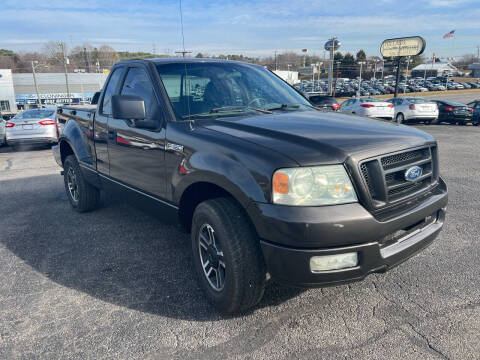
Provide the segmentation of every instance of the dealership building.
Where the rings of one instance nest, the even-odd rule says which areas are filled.
[[[435,62],[436,63],[425,64],[421,64],[417,66],[412,69],[411,74],[414,77],[424,77],[425,75],[428,77],[437,77],[448,75],[455,75],[459,74],[459,70],[456,67],[449,63]]]
[[[42,105],[51,105],[67,103],[77,103],[88,102],[96,91],[101,89],[108,75],[103,73],[68,73],[68,91],[64,73],[37,73],[36,78],[39,95]],[[32,73],[13,73],[8,69],[0,69],[0,109],[5,112],[38,107],[38,98]]]

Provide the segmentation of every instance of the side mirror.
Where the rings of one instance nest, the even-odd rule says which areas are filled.
[[[140,97],[132,95],[115,95],[111,97],[112,109],[112,114],[113,118],[127,120],[142,120],[146,117],[144,100]]]

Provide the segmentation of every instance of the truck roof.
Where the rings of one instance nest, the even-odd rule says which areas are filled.
[[[203,58],[177,58],[173,57],[171,58],[156,58],[136,59],[124,60],[117,63],[118,64],[124,64],[138,61],[139,62],[146,62],[144,61],[152,62],[155,64],[183,63],[230,63],[235,62],[233,63],[249,64],[242,61],[230,60],[223,59]]]

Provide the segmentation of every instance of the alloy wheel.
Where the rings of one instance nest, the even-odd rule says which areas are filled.
[[[74,170],[73,167],[70,167],[67,172],[67,185],[71,198],[75,201],[73,202],[78,202],[79,198],[78,184],[76,175]]]
[[[218,240],[216,237],[215,232],[212,226],[208,224],[203,224],[200,229],[198,236],[198,245],[200,260],[204,275],[210,285],[215,291],[219,291],[223,290],[225,284],[226,266],[223,252],[221,248]]]

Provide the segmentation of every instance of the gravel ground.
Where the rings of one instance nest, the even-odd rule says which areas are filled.
[[[62,178],[49,150],[36,149],[13,152],[8,148],[0,148],[0,359],[33,358],[95,359],[106,358],[151,359],[290,359],[294,358],[323,359],[478,359],[480,352],[480,253],[478,245],[480,222],[480,163],[477,155],[480,127],[418,126],[435,135],[439,142],[442,175],[449,186],[450,202],[444,230],[431,246],[407,262],[385,274],[371,275],[364,282],[320,289],[298,290],[269,283],[263,301],[247,315],[229,318],[221,317],[205,300],[193,274],[187,236],[175,226],[165,224],[126,204],[104,195],[101,208],[92,213],[78,215],[71,209],[64,193]]]

